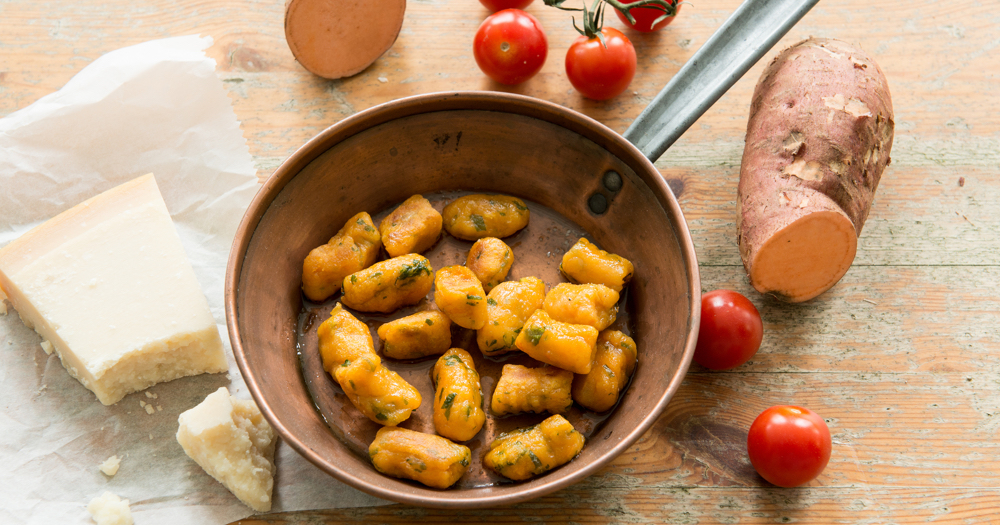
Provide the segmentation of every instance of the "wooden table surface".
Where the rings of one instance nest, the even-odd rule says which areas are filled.
[[[678,196],[696,245],[704,291],[727,287],[745,293],[759,308],[766,328],[762,348],[751,362],[730,372],[712,372],[693,364],[682,386],[652,430],[608,467],[575,486],[518,506],[477,511],[442,511],[399,506],[277,514],[244,520],[246,524],[373,522],[508,522],[735,523],[778,522],[845,523],[986,522],[1000,520],[1000,318],[1000,13],[994,0],[823,0],[770,54],[807,36],[833,37],[856,43],[873,55],[889,78],[897,125],[891,165],[883,176],[853,267],[836,287],[807,304],[788,305],[756,293],[748,284],[735,243],[735,196],[750,96],[766,59],[752,69],[656,163]],[[319,131],[358,111],[405,96],[445,90],[507,90],[548,100],[584,113],[621,132],[738,5],[737,0],[691,0],[674,23],[655,35],[627,32],[637,48],[640,68],[628,92],[609,102],[582,100],[565,77],[562,58],[575,35],[569,14],[535,3],[526,9],[540,19],[549,37],[549,59],[539,75],[515,89],[491,83],[479,71],[471,54],[472,36],[487,12],[476,0],[410,0],[400,37],[390,51],[368,69],[349,79],[329,82],[310,75],[294,61],[283,36],[283,2],[254,0],[1,0],[0,9],[0,117],[60,88],[76,71],[108,51],[155,38],[200,33],[216,39],[209,52],[230,95],[261,177],[267,177],[286,156]],[[800,403],[826,419],[833,436],[833,454],[825,473],[803,488],[781,490],[761,480],[747,460],[744,440],[750,423],[765,407]],[[623,27],[611,16],[607,25]]]

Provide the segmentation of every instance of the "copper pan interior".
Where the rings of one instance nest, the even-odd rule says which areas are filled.
[[[237,235],[227,274],[227,320],[238,364],[258,405],[283,439],[314,464],[344,482],[373,495],[400,502],[433,507],[479,507],[511,503],[536,497],[585,478],[619,455],[651,426],[681,382],[692,356],[698,322],[699,281],[693,247],[677,203],[651,163],[624,139],[595,121],[555,105],[520,96],[489,93],[414,96],[360,113],[323,132],[287,160],[266,183],[251,205]],[[603,248],[628,257],[637,267],[618,326],[632,335],[639,349],[639,366],[619,405],[608,414],[594,415],[575,408],[567,417],[588,437],[582,453],[571,463],[528,482],[512,483],[484,469],[479,462],[490,440],[500,432],[542,420],[544,415],[492,420],[469,444],[475,458],[467,476],[449,490],[438,490],[378,474],[367,459],[367,446],[378,427],[355,412],[335,383],[318,369],[314,331],[336,302],[336,297],[323,304],[305,303],[300,292],[301,262],[311,249],[327,241],[353,214],[367,210],[377,220],[412,194],[425,194],[440,210],[449,198],[468,192],[504,193],[524,198],[533,212],[529,227],[507,241],[514,249],[516,260],[510,279],[536,274],[550,287],[563,280],[556,271],[561,254],[583,234]],[[432,433],[430,372],[434,358],[415,362],[385,362],[420,389],[425,402],[402,427]],[[465,347],[476,359],[487,399],[504,362],[527,364],[528,358],[486,359],[476,350],[474,333],[455,328],[453,346]],[[462,263],[470,244],[445,235],[427,254],[435,268]],[[363,316],[374,333],[380,322],[430,307],[433,291],[423,303],[384,317]],[[594,213],[588,203],[598,193],[609,203],[605,213]],[[621,174],[621,189],[604,184],[609,170]]]

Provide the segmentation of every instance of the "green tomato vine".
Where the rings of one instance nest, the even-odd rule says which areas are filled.
[[[568,7],[564,5],[566,0],[543,0],[545,5],[567,11],[583,11],[583,28],[578,27],[574,16],[573,19],[573,27],[581,34],[589,38],[597,38],[606,46],[601,30],[603,25],[604,12],[607,5],[619,10],[628,19],[631,24],[635,24],[636,22],[630,11],[634,8],[641,7],[650,7],[660,10],[664,13],[654,21],[653,25],[677,14],[677,5],[667,0],[641,0],[627,5],[617,0],[595,0],[588,11],[586,0],[584,0],[582,8]]]

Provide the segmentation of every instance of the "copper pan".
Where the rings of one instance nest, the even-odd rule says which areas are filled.
[[[752,0],[744,4],[665,89],[623,137],[590,118],[554,104],[522,96],[488,92],[442,93],[405,98],[358,113],[322,132],[285,161],[265,183],[249,207],[236,236],[227,271],[226,298],[227,322],[236,360],[253,397],[281,438],[308,460],[341,481],[373,495],[402,503],[443,508],[487,507],[527,500],[572,484],[601,469],[643,435],[655,421],[681,383],[694,351],[700,314],[700,283],[694,247],[679,205],[650,159],[655,159],[818,0]],[[626,255],[637,267],[617,326],[634,336],[640,353],[638,368],[619,405],[607,414],[591,414],[575,408],[566,416],[588,439],[581,455],[567,465],[527,482],[511,483],[481,467],[481,458],[490,441],[500,432],[542,420],[543,415],[494,419],[468,444],[475,452],[468,474],[448,491],[380,475],[368,461],[367,448],[378,427],[355,412],[336,385],[320,368],[314,330],[337,301],[316,305],[303,300],[300,289],[302,259],[358,211],[369,211],[377,219],[412,194],[425,194],[438,208],[461,192],[503,193],[525,198],[533,212],[530,226],[507,241],[517,257],[511,279],[535,274],[551,286],[561,280],[556,267],[563,252],[583,234],[608,251]],[[387,363],[423,392],[425,403],[401,426],[432,433],[430,360]],[[475,357],[488,401],[503,362],[523,362],[528,358],[486,359],[477,351],[473,332],[455,329],[453,345],[467,348]],[[463,263],[469,244],[445,236],[426,254],[435,267]],[[381,322],[429,306],[426,302],[386,317],[363,316],[373,329]]]

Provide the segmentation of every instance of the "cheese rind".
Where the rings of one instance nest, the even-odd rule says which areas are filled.
[[[178,416],[179,426],[176,437],[186,453],[210,475],[221,483],[243,502],[255,510],[265,512],[270,510],[275,466],[273,460],[276,438],[274,432],[253,401],[231,398],[225,386],[207,396],[203,402]]]
[[[106,405],[115,403],[129,393],[184,376],[226,371],[228,366],[217,327],[152,175],[146,175],[107,191],[55,217],[0,250],[0,286],[26,325],[36,330],[54,348],[66,369]]]

